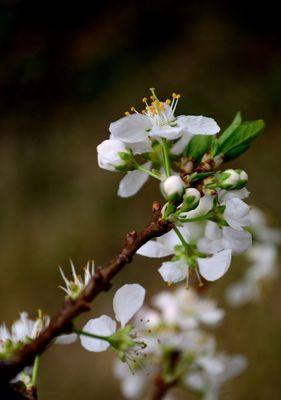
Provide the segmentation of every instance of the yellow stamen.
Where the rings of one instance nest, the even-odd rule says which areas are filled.
[[[147,98],[145,96],[142,100],[142,102],[146,103],[147,102]]]
[[[133,112],[136,111],[135,107],[132,106],[130,110]]]
[[[165,103],[169,105],[171,104],[171,100],[170,99],[166,99]]]
[[[131,113],[127,111],[123,114],[125,114],[125,116],[129,116],[130,114]]]

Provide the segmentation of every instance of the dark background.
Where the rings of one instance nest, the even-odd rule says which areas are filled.
[[[100,265],[116,254],[122,243],[124,233],[132,228],[141,229],[150,216],[151,201],[158,197],[158,187],[151,181],[135,198],[123,200],[116,197],[117,186],[121,175],[98,169],[96,161],[96,144],[108,137],[108,123],[119,118],[132,104],[137,106],[153,85],[165,99],[173,90],[182,94],[178,113],[211,115],[224,128],[239,109],[246,119],[264,118],[268,124],[265,134],[255,142],[250,151],[232,165],[246,169],[249,175],[250,202],[265,209],[273,225],[280,225],[280,177],[280,101],[281,95],[280,12],[269,2],[262,3],[213,1],[198,2],[144,1],[94,1],[90,2],[12,1],[0,1],[0,162],[1,168],[0,191],[0,319],[11,323],[23,309],[35,316],[38,307],[52,315],[64,297],[57,287],[61,283],[58,272],[59,263],[67,271],[70,256],[78,266],[92,258]],[[221,347],[231,352],[247,354],[250,368],[239,378],[223,390],[222,399],[239,400],[274,400],[280,398],[281,328],[279,279],[272,286],[259,304],[228,311],[225,322],[217,332]],[[77,345],[69,347],[54,347],[43,356],[40,378],[41,399],[70,399],[117,398],[117,383],[110,373],[112,353],[90,354]],[[147,287],[149,297],[164,286],[157,272],[158,263],[137,257],[134,263],[115,281],[114,289],[126,282],[139,282]],[[235,278],[245,267],[236,262],[227,276],[214,285],[207,295],[217,295],[223,305],[223,292],[228,282]],[[112,293],[100,297],[93,307],[92,316],[112,312]]]

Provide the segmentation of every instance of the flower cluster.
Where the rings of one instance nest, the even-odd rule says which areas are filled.
[[[281,241],[281,232],[279,229],[268,227],[265,216],[262,211],[256,208],[252,208],[250,212],[251,222],[251,230],[253,237],[253,245],[244,255],[250,266],[239,281],[233,283],[227,288],[226,295],[226,299],[229,305],[236,307],[243,305],[250,302],[261,300],[263,292],[269,282],[276,278],[278,271],[278,246]]]
[[[26,344],[30,343],[39,336],[39,335],[49,324],[50,320],[48,316],[43,316],[41,309],[38,313],[38,318],[35,320],[30,319],[27,313],[24,312],[20,314],[20,318],[13,323],[9,331],[4,322],[0,327],[0,359],[6,359],[10,358],[13,354],[19,350]],[[14,380],[16,382],[21,381],[27,388],[32,387],[33,383],[32,381],[33,371],[33,367],[29,368],[25,368]]]
[[[152,390],[153,383],[156,379],[191,392],[200,399],[215,399],[219,396],[220,387],[228,380],[239,374],[246,366],[246,359],[241,356],[230,356],[218,351],[215,338],[212,334],[205,331],[204,327],[213,327],[219,324],[223,317],[223,310],[219,309],[213,301],[200,298],[192,289],[186,290],[183,286],[172,292],[161,292],[152,299],[155,309],[145,308],[136,315],[134,323],[138,325],[146,321],[150,329],[143,330],[143,334],[152,339],[156,339],[140,360],[136,360],[133,370],[119,360],[114,365],[114,374],[121,382],[121,388],[125,398],[132,399],[142,398]]]
[[[115,375],[121,382],[121,388],[125,398],[132,399],[142,397],[160,382],[167,388],[178,387],[188,391],[199,399],[214,400],[219,398],[220,388],[225,382],[239,374],[246,366],[246,359],[240,355],[230,356],[219,350],[215,338],[210,329],[219,325],[224,317],[224,312],[215,302],[202,296],[191,287],[195,279],[200,287],[207,281],[213,282],[222,277],[229,269],[233,256],[243,256],[252,263],[240,281],[228,287],[226,297],[229,304],[238,305],[260,298],[264,284],[276,275],[277,247],[281,240],[280,231],[267,227],[264,217],[260,211],[249,206],[244,200],[250,195],[247,189],[248,174],[240,169],[222,169],[223,163],[236,158],[247,150],[264,128],[264,121],[243,121],[239,112],[222,134],[216,121],[209,117],[189,115],[175,115],[180,95],[173,92],[171,99],[159,100],[153,87],[150,98],[143,98],[143,110],[138,112],[134,106],[120,119],[110,124],[110,137],[97,146],[98,164],[103,169],[125,173],[119,185],[118,193],[122,198],[136,194],[150,176],[157,181],[164,201],[158,222],[173,229],[159,237],[155,235],[136,251],[140,256],[164,259],[158,270],[163,280],[169,284],[184,282],[172,291],[162,291],[152,298],[152,307],[144,306],[146,290],[137,283],[124,285],[116,291],[113,300],[114,319],[105,314],[91,319],[80,330],[72,320],[58,332],[66,334],[57,337],[54,342],[68,345],[79,337],[82,347],[91,352],[103,352],[110,348],[118,355],[114,368]],[[49,319],[40,313],[35,321],[29,319],[27,313],[22,313],[9,332],[5,324],[0,326],[0,359],[7,359],[26,344],[37,338],[41,331],[49,325]],[[91,298],[90,291],[96,283],[103,284],[104,272],[95,269],[93,262],[88,262],[82,275],[78,275],[71,260],[72,277],[68,278],[60,268],[65,286],[59,286],[65,293],[65,305],[86,309]],[[39,354],[32,365],[17,376],[16,381],[22,381],[27,388],[35,387],[38,370]],[[123,261],[124,248],[118,259]]]

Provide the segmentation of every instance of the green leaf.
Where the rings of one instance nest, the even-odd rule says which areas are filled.
[[[190,141],[187,147],[186,152],[186,156],[191,157],[193,160],[197,161],[206,153],[210,150],[213,138],[212,136],[208,135],[195,135]]]
[[[249,121],[241,123],[223,142],[220,147],[221,154],[223,152],[225,162],[226,161],[237,157],[248,149],[252,141],[261,133],[265,126],[264,120],[256,120],[254,121]]]
[[[224,144],[224,143],[232,134],[241,124],[242,122],[241,112],[237,112],[232,122],[220,136],[218,140],[220,146]]]

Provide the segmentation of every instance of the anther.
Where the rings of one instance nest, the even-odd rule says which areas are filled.
[[[129,116],[130,114],[131,113],[127,111],[123,114],[125,114],[125,116]]]

